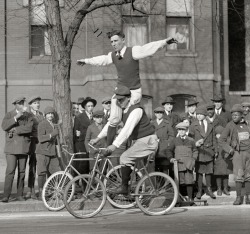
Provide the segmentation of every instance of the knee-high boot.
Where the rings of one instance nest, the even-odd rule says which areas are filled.
[[[122,167],[121,168],[122,182],[121,187],[117,189],[118,190],[114,192],[117,194],[121,194],[128,195],[129,192],[128,185],[130,178],[131,171],[132,171],[130,167],[128,166],[124,166]]]

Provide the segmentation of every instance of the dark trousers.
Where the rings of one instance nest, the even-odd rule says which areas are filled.
[[[25,173],[27,159],[27,155],[15,155],[7,154],[6,156],[7,166],[5,176],[4,193],[4,197],[9,197],[11,194],[12,186],[15,174],[16,167],[18,167],[18,171],[17,190],[17,196],[23,196],[24,185]]]
[[[37,138],[31,138],[30,152],[29,155],[29,165],[28,182],[28,187],[30,188],[34,188],[35,181],[36,175],[36,165],[37,163],[36,156],[35,152],[38,141]]]

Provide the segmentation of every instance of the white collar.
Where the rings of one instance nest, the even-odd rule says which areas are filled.
[[[124,57],[125,52],[127,47],[125,45],[120,51],[120,56],[123,57]],[[116,52],[116,55],[118,55],[118,52]]]

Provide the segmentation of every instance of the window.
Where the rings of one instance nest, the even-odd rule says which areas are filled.
[[[30,50],[31,58],[38,56],[50,56],[51,52],[49,43],[48,38],[47,23],[45,11],[45,4],[44,6],[43,0],[31,0],[30,9],[30,25],[31,23],[30,30]]]
[[[148,41],[148,27],[147,25],[148,17],[136,16],[124,16],[123,19],[123,31],[126,37],[127,46],[143,45],[147,43]]]
[[[193,17],[193,13],[192,0],[166,0],[166,27],[167,37],[174,37],[178,40],[179,44],[172,44],[167,46],[167,52],[171,54],[183,54],[187,53],[194,52],[194,40]]]

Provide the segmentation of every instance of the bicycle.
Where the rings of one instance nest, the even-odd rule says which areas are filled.
[[[171,211],[177,202],[178,192],[175,182],[166,174],[159,172],[148,173],[146,166],[149,163],[150,159],[149,155],[146,165],[141,160],[137,160],[136,164],[131,175],[131,181],[136,180],[133,178],[137,173],[140,162],[142,166],[140,170],[145,170],[145,175],[138,182],[135,188],[135,192],[128,195],[133,198],[138,207],[146,214],[151,215],[162,215]],[[66,186],[64,194],[64,201],[66,209],[75,217],[83,219],[92,217],[98,214],[104,206],[107,198],[107,193],[113,193],[110,189],[106,187],[108,183],[106,181],[102,182],[98,177],[101,173],[96,170],[97,163],[103,153],[101,149],[98,149],[98,154],[95,160],[94,169],[90,175],[85,174],[76,177]],[[67,199],[67,193],[73,185],[76,186],[80,196],[73,201]],[[108,182],[112,184],[112,181],[106,175],[102,175]],[[116,187],[117,183],[114,183],[114,187]]]

